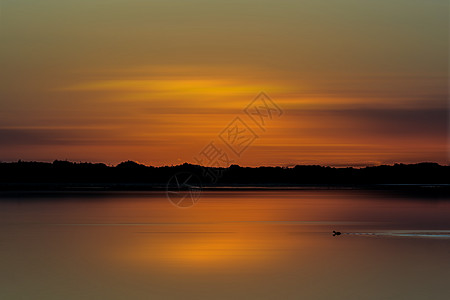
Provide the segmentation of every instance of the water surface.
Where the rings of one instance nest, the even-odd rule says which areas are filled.
[[[450,295],[450,199],[356,190],[231,191],[204,191],[197,206],[187,209],[178,209],[169,202],[163,192],[1,193],[0,201],[0,299],[274,299],[448,299]],[[332,237],[332,230],[343,232],[340,236]]]

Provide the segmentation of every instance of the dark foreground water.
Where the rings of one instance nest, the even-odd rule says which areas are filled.
[[[357,190],[321,190],[269,191],[208,191],[202,193],[200,202],[190,209],[178,209],[170,203],[163,192],[80,193],[0,194],[0,299],[359,299],[450,299],[450,200],[441,198],[407,196]],[[332,230],[342,231],[342,235],[333,237]]]

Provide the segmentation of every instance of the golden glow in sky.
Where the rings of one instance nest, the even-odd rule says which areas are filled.
[[[430,161],[448,164],[448,0],[423,1],[388,0],[376,1],[221,1],[180,1],[100,0],[82,1],[22,0],[18,1],[2,1],[0,15],[0,127],[0,161],[66,159],[76,161],[99,161],[114,164],[128,159],[151,165],[169,165],[189,162],[237,116],[245,116],[243,110],[261,91],[266,93],[283,109],[283,116],[269,123],[264,133],[249,122],[259,137],[235,163],[248,166],[305,164],[350,165]]]

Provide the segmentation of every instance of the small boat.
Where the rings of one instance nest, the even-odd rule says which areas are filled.
[[[341,235],[341,232],[337,231],[339,232],[337,232],[333,230],[333,236],[340,235]]]

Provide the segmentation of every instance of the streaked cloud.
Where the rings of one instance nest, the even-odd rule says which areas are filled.
[[[109,1],[105,0],[79,1],[23,0],[2,3],[0,95],[0,160],[31,159],[52,160],[56,158],[116,162],[133,158],[147,164],[161,165],[189,161],[229,123],[261,91],[268,93],[285,112],[282,118],[273,123],[241,158],[242,165],[308,163],[355,165],[367,163],[434,161],[448,164],[448,1],[324,1],[242,1],[238,4],[223,0],[199,1]]]

